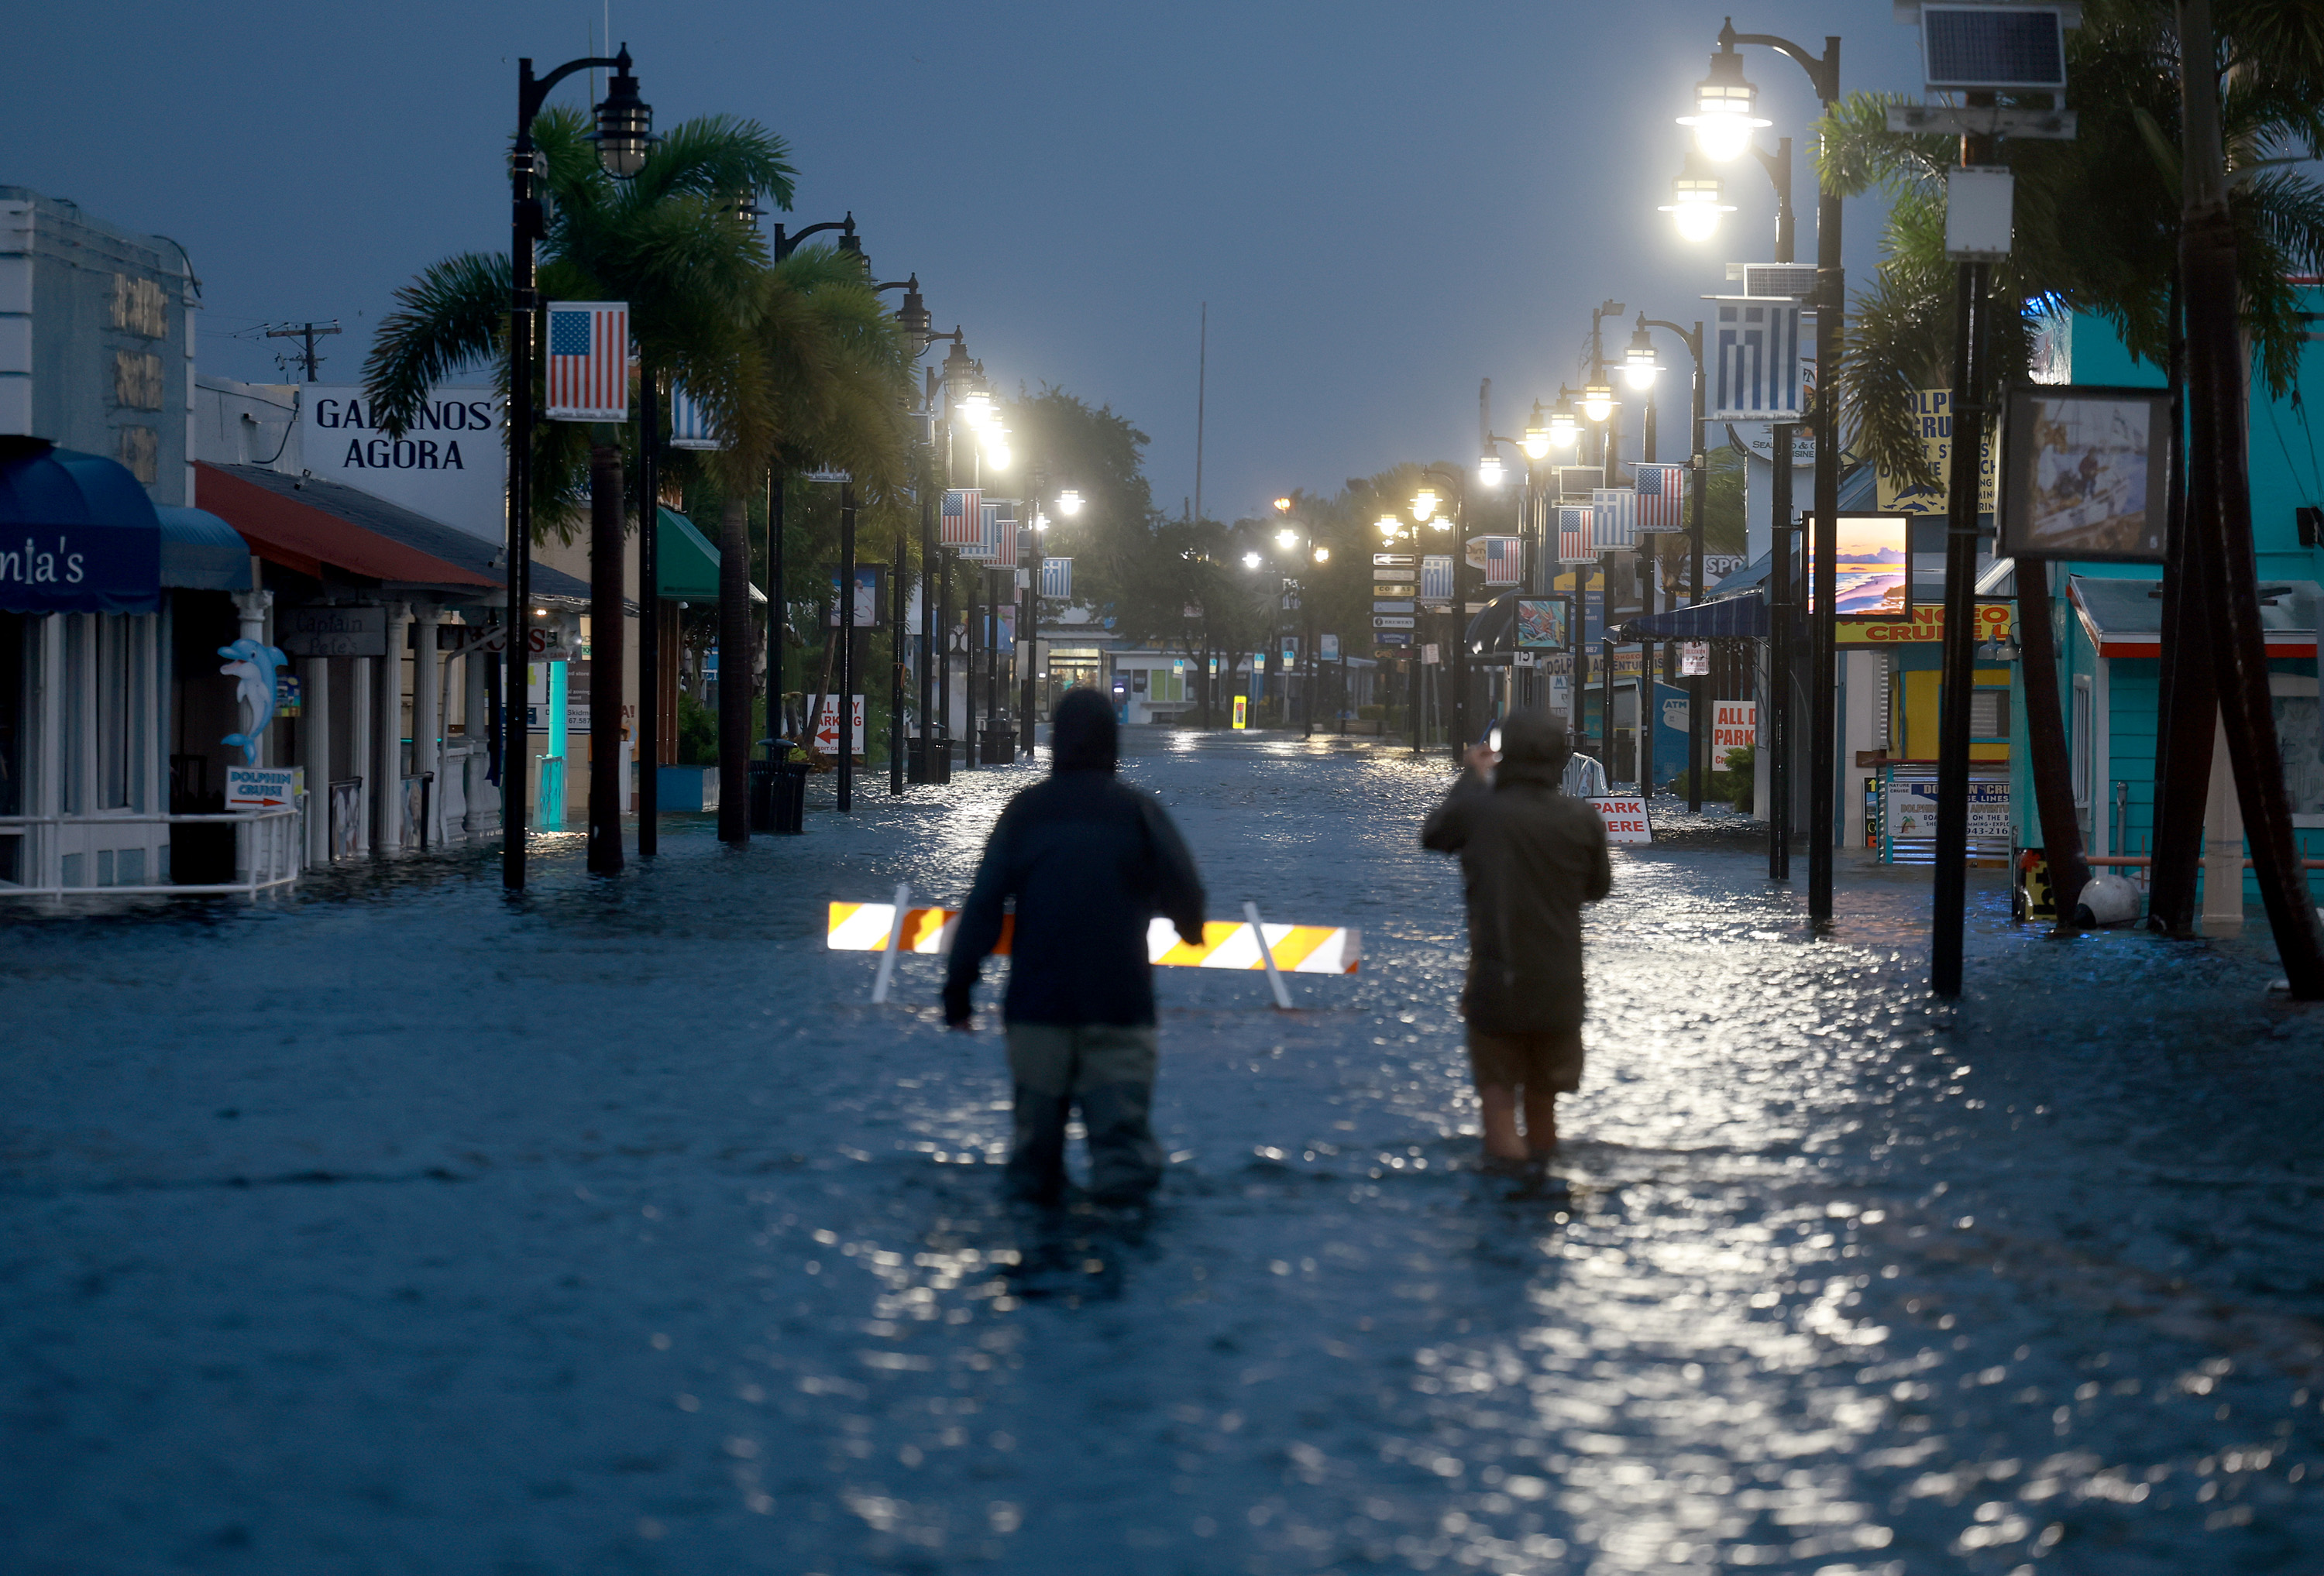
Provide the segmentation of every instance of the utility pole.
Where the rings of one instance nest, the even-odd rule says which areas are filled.
[[[270,338],[295,338],[303,340],[303,349],[277,356],[278,365],[288,371],[292,365],[303,364],[307,382],[318,382],[320,358],[315,346],[318,336],[337,335],[343,331],[336,318],[327,324],[309,323],[287,324],[265,329],[264,336]]]

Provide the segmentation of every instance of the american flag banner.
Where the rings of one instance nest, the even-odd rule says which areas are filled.
[[[982,540],[982,508],[981,489],[946,490],[940,508],[939,539],[943,546],[965,548],[980,546]]]
[[[1676,532],[1684,529],[1683,513],[1689,465],[1675,464],[1641,464],[1635,466],[1637,528],[1640,531]]]
[[[1470,562],[1482,571],[1482,583],[1489,586],[1508,586],[1521,584],[1522,545],[1520,538],[1511,536],[1487,536],[1471,539],[1468,545]]]
[[[548,309],[547,420],[586,422],[626,422],[629,419],[629,320],[626,302],[550,302]]]
[[[1014,569],[1019,564],[1019,529],[1016,517],[1016,504],[1014,500],[1004,500],[992,506],[995,510],[995,530],[993,542],[993,555],[989,563],[990,567]]]
[[[1592,491],[1592,546],[1600,552],[1635,548],[1637,525],[1637,494],[1630,488],[1599,488]]]
[[[668,439],[670,447],[692,450],[722,450],[728,446],[716,429],[706,410],[682,383],[673,380],[670,389],[670,418]]]
[[[958,555],[963,559],[990,564],[994,557],[999,506],[995,502],[982,499],[980,493],[978,505],[979,528],[974,539],[959,547]]]
[[[1592,562],[1595,557],[1591,545],[1593,530],[1593,510],[1585,506],[1560,505],[1557,511],[1558,560],[1563,566]]]
[[[1070,558],[1045,558],[1041,563],[1040,593],[1041,596],[1069,600],[1072,595],[1072,575],[1074,559]]]

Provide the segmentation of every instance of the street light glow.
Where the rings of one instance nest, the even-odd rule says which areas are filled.
[[[1330,549],[1326,547],[1318,546],[1314,548],[1313,555],[1314,562],[1320,565],[1329,562]]]
[[[1288,497],[1277,497],[1273,502],[1274,508],[1280,513],[1287,513],[1293,506],[1293,500]]]
[[[1395,539],[1401,531],[1401,523],[1396,516],[1385,513],[1377,521],[1377,525],[1384,538],[1391,541]]]
[[[1480,484],[1489,488],[1498,487],[1503,479],[1504,474],[1503,463],[1497,453],[1488,453],[1480,458],[1478,467],[1478,475]]]
[[[1262,561],[1259,554],[1254,551],[1246,554],[1243,562],[1246,568],[1255,570],[1260,567]]]
[[[988,424],[983,434],[983,452],[986,464],[997,470],[1008,470],[1013,463],[1013,452],[1008,440],[1008,429],[996,420]]]
[[[1641,311],[1637,327],[1628,348],[1622,370],[1627,384],[1634,390],[1644,391],[1650,388],[1661,368],[1657,363],[1651,337],[1646,327],[1645,314]]]
[[[1605,422],[1610,416],[1615,405],[1612,388],[1605,383],[1591,383],[1585,388],[1582,398],[1582,410],[1587,419],[1593,422]]]
[[[1277,538],[1277,542],[1279,548],[1288,551],[1297,544],[1298,533],[1294,530],[1287,527],[1278,531]]]
[[[1551,443],[1558,448],[1577,444],[1580,435],[1579,423],[1573,410],[1570,392],[1562,386],[1558,404],[1550,418],[1548,434]]]
[[[1529,459],[1536,461],[1545,456],[1555,441],[1546,421],[1539,401],[1536,399],[1529,421],[1523,433],[1520,447]]]
[[[1066,489],[1059,493],[1056,502],[1060,513],[1069,518],[1077,515],[1083,505],[1084,501],[1077,490]]]
[[[1416,522],[1427,522],[1434,514],[1438,505],[1438,498],[1434,489],[1424,487],[1416,493],[1412,503],[1412,512]]]
[[[1744,78],[1741,58],[1723,37],[1720,50],[1711,55],[1708,75],[1695,87],[1696,114],[1677,118],[1679,124],[1694,127],[1697,146],[1705,156],[1722,162],[1738,157],[1750,146],[1754,132],[1773,123],[1755,115],[1757,88]]]

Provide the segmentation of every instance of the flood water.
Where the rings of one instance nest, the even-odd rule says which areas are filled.
[[[897,1004],[871,1007],[872,958],[823,950],[827,900],[963,896],[985,829],[1033,766],[984,770],[891,801],[875,772],[850,820],[815,809],[806,836],[722,848],[701,819],[672,817],[657,862],[592,879],[573,837],[546,840],[529,895],[504,901],[492,849],[318,875],[286,899],[0,915],[0,1569],[16,1572],[1308,1572],[1312,1571],[2289,1572],[2324,1568],[2323,1017],[2270,1000],[2267,937],[2173,945],[2127,933],[2057,942],[2010,926],[1998,875],[1973,879],[1969,995],[1956,1009],[1925,995],[1926,876],[1843,862],[1837,934],[1819,941],[1738,821],[1714,816],[1617,856],[1614,891],[1590,920],[1589,1071],[1550,1184],[1480,1175],[1455,1001],[1464,949],[1455,868],[1415,843],[1447,770],[1388,750],[1152,735],[1124,766],[1170,806],[1202,862],[1213,913],[1360,926],[1360,976],[1296,979],[1284,1014],[1255,975],[1166,970],[1157,1125],[1174,1164],[1149,1221],[1011,1210],[999,1197],[1009,1091],[989,983],[975,1036],[942,1030],[933,958],[902,963]]]

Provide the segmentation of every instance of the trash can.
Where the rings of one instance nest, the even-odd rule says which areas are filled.
[[[809,772],[808,764],[788,760],[793,747],[788,740],[761,740],[767,758],[750,761],[749,825],[752,832],[797,835],[803,832],[805,788]]]

